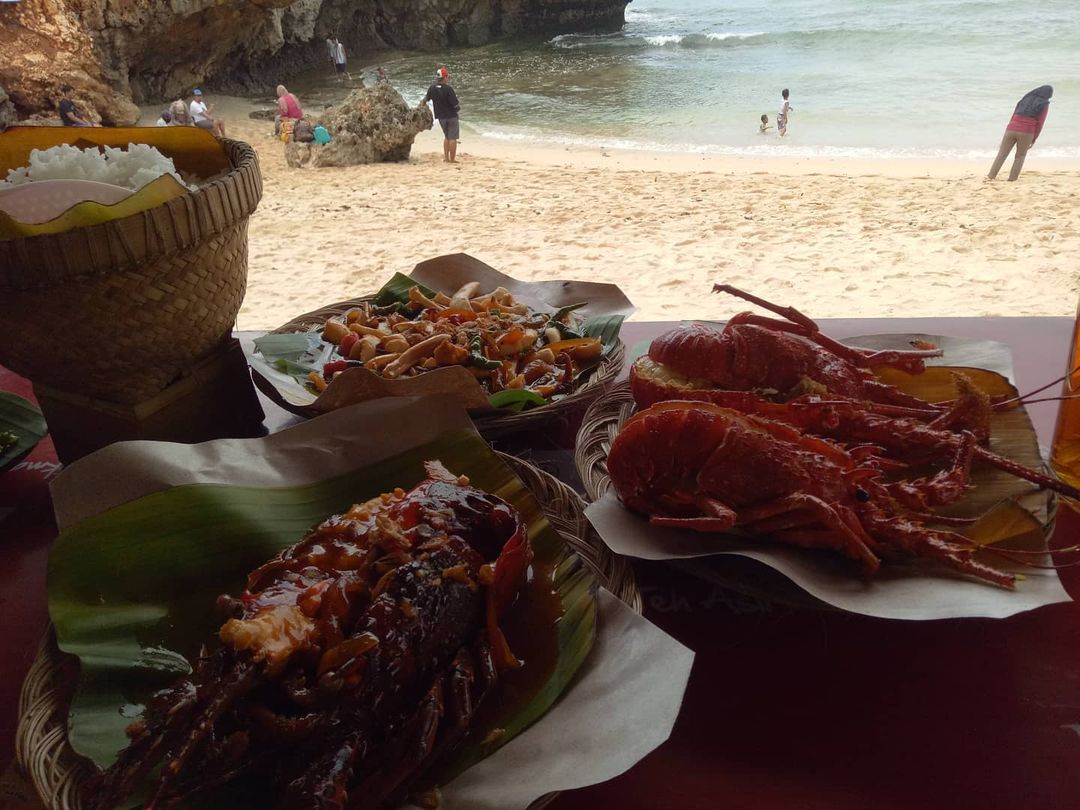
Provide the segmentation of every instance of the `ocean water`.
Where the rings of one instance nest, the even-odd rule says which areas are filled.
[[[410,102],[421,98],[437,65],[446,64],[462,103],[464,130],[506,140],[667,151],[738,154],[984,158],[992,156],[1017,99],[1038,84],[1056,87],[1047,123],[1036,149],[1043,156],[1080,158],[1080,0],[728,0],[632,0],[623,30],[602,35],[565,34],[548,39],[426,54],[377,54],[366,66],[381,65]],[[756,133],[762,112],[774,123],[784,87],[790,88],[793,109],[786,138]]]

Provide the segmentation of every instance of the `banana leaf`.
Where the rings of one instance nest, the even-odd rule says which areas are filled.
[[[409,290],[413,287],[418,287],[426,297],[431,298],[437,295],[435,291],[401,273],[396,273],[376,294],[374,300],[377,306],[388,306],[395,303],[403,305],[409,304]]]
[[[81,659],[79,682],[71,707],[69,736],[75,750],[105,768],[127,743],[122,729],[140,714],[149,694],[186,672],[201,643],[211,641],[222,621],[213,610],[217,594],[242,592],[247,573],[293,542],[326,517],[395,486],[409,487],[425,478],[422,461],[439,458],[452,471],[468,475],[474,485],[510,501],[526,519],[535,554],[530,588],[505,619],[504,627],[513,650],[527,663],[521,671],[509,674],[483,706],[457,762],[442,773],[443,780],[507,742],[546,711],[569,684],[591,648],[596,632],[596,583],[543,516],[537,501],[473,430],[457,428],[391,457],[315,483],[287,486],[251,486],[205,483],[176,486],[126,502],[64,528],[50,555],[48,574],[49,608],[60,649]],[[254,807],[256,795],[229,790],[216,798],[200,797],[198,807]]]
[[[583,336],[599,339],[603,345],[604,355],[615,349],[618,343],[621,326],[626,317],[621,314],[598,316],[588,319],[582,329]]]
[[[508,389],[492,394],[489,398],[489,402],[492,407],[517,412],[530,408],[544,405],[547,401],[540,395],[532,391],[521,389]]]
[[[16,395],[6,392],[0,392],[0,471],[7,469],[28,454],[48,432],[45,420],[40,410],[32,403]]]
[[[141,143],[155,147],[165,155],[172,158],[178,171],[191,173],[204,179],[229,170],[230,164],[222,143],[210,133],[197,127],[129,127],[125,128],[95,127],[79,128],[61,127],[16,126],[0,133],[0,176],[6,177],[8,170],[28,165],[31,151],[35,149],[43,150],[62,144],[69,144],[82,148],[101,146],[125,148],[131,143]]]
[[[183,186],[171,175],[162,175],[139,189],[125,199],[110,205],[89,201],[79,202],[49,221],[35,224],[27,224],[19,221],[5,212],[0,210],[0,240],[61,233],[76,228],[86,227],[121,218],[161,205],[170,200],[188,193],[188,189]]]

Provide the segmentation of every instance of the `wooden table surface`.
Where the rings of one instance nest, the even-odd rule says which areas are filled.
[[[1080,644],[1080,608],[1074,603],[1049,606],[1004,620],[888,621],[844,614],[796,610],[723,590],[666,565],[640,563],[635,566],[646,600],[646,615],[698,653],[683,709],[671,739],[624,775],[604,784],[562,794],[552,808],[830,808],[1080,808]],[[26,460],[0,478],[0,757],[0,772],[12,758],[19,688],[46,625],[45,570],[48,548],[56,535],[46,481],[59,469],[48,438]],[[838,338],[884,332],[942,334],[1003,341],[1013,350],[1018,389],[1033,390],[1064,371],[1073,321],[1066,318],[919,318],[822,320],[823,331]],[[1050,444],[1056,405],[1033,405],[1031,415],[1043,446]],[[630,347],[672,326],[665,323],[628,323],[623,336]],[[1059,518],[1054,544],[1075,543],[1080,520],[1065,508]],[[0,367],[0,389],[31,397],[28,382]],[[264,401],[271,431],[287,425],[293,418]],[[1061,576],[1071,595],[1080,597],[1080,578],[1070,569]]]

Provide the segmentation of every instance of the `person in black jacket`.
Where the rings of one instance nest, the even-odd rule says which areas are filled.
[[[441,67],[436,72],[437,83],[430,86],[422,103],[433,102],[434,116],[439,122],[444,134],[443,150],[444,154],[444,162],[456,163],[456,149],[460,134],[459,125],[459,113],[460,105],[455,92],[448,82],[449,76],[447,68]]]
[[[69,84],[64,84],[61,89],[62,97],[58,104],[59,115],[63,126],[88,127],[94,126],[76,114],[76,108],[72,97],[73,89]]]

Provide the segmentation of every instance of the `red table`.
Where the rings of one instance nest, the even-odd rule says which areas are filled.
[[[657,563],[636,565],[649,617],[698,653],[685,702],[671,740],[623,776],[602,785],[561,795],[553,808],[830,808],[1080,808],[1080,781],[1074,774],[1080,751],[1080,608],[1075,604],[1053,605],[1005,620],[885,621],[837,613],[799,611],[739,596]],[[44,584],[47,551],[55,533],[45,479],[57,468],[48,439],[17,470],[0,477],[0,508],[17,507],[0,525],[0,605],[4,629],[0,662],[0,772],[7,766],[12,750],[18,690],[46,623]],[[822,321],[825,332],[838,337],[884,332],[921,332],[1000,340],[1012,347],[1019,390],[1033,390],[1063,372],[1073,320],[1064,318],[997,318],[993,319],[851,319]],[[1033,405],[1032,416],[1043,445],[1050,443],[1055,406]],[[631,323],[623,328],[628,345],[654,336],[671,324]],[[1066,508],[1059,517],[1056,543],[1076,536],[1080,520]],[[30,395],[26,381],[0,368],[0,389]],[[288,423],[289,417],[264,401],[271,430]],[[1073,598],[1080,596],[1080,575],[1069,569],[1061,576]]]

